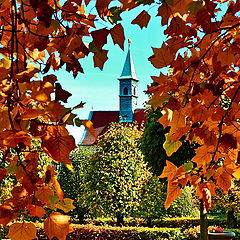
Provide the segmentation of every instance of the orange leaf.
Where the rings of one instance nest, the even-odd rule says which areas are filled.
[[[85,127],[90,133],[92,136],[96,137],[94,128],[93,127],[93,123],[89,120],[82,120],[82,122]]]
[[[56,237],[60,240],[65,240],[68,233],[72,231],[72,230],[69,224],[70,216],[63,215],[57,212],[55,212],[51,214],[50,215],[44,223],[44,229],[48,237],[51,239],[54,237]]]
[[[9,232],[7,236],[8,237],[12,240],[31,240],[37,238],[36,232],[37,233],[35,225],[32,223],[14,223],[10,226],[9,231]]]
[[[169,179],[167,180],[172,180],[174,177],[177,171],[177,167],[172,163],[170,161],[166,160],[166,164],[167,164],[164,168],[162,174],[158,177],[163,178],[167,177]]]
[[[43,203],[48,204],[50,203],[50,199],[49,196],[53,196],[54,194],[53,190],[51,189],[47,186],[42,186],[44,187],[38,187],[37,191],[35,193],[36,198],[42,202]]]
[[[49,134],[42,139],[42,147],[45,152],[57,162],[61,162],[65,164],[70,164],[69,155],[70,153],[76,146],[74,138],[70,135],[68,135],[68,133],[66,129],[62,126],[49,126],[48,128],[48,132]]]
[[[7,130],[0,133],[0,143],[5,146],[13,147],[13,148],[17,146],[20,143],[22,143],[26,145],[27,146],[31,144],[31,139],[29,135],[26,132],[22,131],[13,131]]]
[[[152,48],[154,53],[155,54],[148,58],[149,62],[150,61],[154,67],[159,68],[167,67],[174,59],[174,56],[171,51],[169,47],[165,44],[163,44],[161,48]]]
[[[43,207],[35,205],[32,205],[30,204],[25,207],[29,210],[29,211],[32,216],[36,216],[37,217],[42,218],[43,215],[46,214],[46,213]]]
[[[198,168],[199,168],[208,164],[209,164],[212,158],[212,150],[213,150],[212,148],[208,148],[208,147],[204,145],[204,146],[199,147],[195,150],[196,154],[191,161],[196,163]]]
[[[39,116],[43,115],[44,113],[44,111],[37,109],[26,109],[24,113],[22,115],[22,120],[27,120],[37,118]]]
[[[219,188],[223,189],[223,190],[226,194],[231,186],[232,182],[232,170],[229,174],[224,167],[220,167],[219,169],[218,167],[216,174],[212,177],[214,177],[215,180],[216,178],[216,183]]]
[[[124,41],[125,39],[124,30],[121,24],[118,24],[114,26],[110,31],[110,33],[112,37],[114,44],[118,44],[123,51],[124,49]]]
[[[151,17],[150,16],[144,9],[131,23],[134,24],[140,25],[138,26],[142,29],[143,27],[147,27],[148,24]]]
[[[52,180],[53,185],[57,195],[60,201],[61,200],[62,202],[64,195],[64,194],[59,183],[55,177],[53,177]]]
[[[105,62],[106,62],[108,58],[107,56],[108,50],[103,50],[99,51],[95,53],[94,54],[93,58],[94,62],[94,67],[99,67],[102,71]]]
[[[164,204],[166,210],[167,209],[168,209],[173,201],[177,199],[179,195],[180,196],[182,192],[182,191],[179,187],[177,183],[176,182],[168,181],[167,194],[167,198]]]

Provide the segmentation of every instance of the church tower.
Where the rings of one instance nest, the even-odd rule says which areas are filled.
[[[138,97],[137,90],[137,84],[139,80],[137,78],[135,70],[131,53],[130,46],[131,41],[129,39],[128,41],[128,50],[126,58],[121,75],[118,79],[119,81],[119,88],[120,92],[119,97],[120,110],[119,115],[119,122],[133,122],[134,112],[137,106],[137,101]]]

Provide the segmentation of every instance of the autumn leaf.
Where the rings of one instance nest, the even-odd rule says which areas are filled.
[[[163,146],[166,151],[167,156],[170,156],[180,148],[182,144],[182,142],[178,141],[171,141],[170,136],[169,138],[169,134],[165,134],[166,141],[164,142]]]
[[[99,50],[102,49],[103,45],[105,45],[107,42],[107,37],[110,32],[108,29],[104,28],[102,29],[96,30],[91,32],[92,38],[93,36],[93,41],[95,45]]]
[[[60,214],[62,213],[55,212],[53,213],[50,214],[50,215],[44,223],[44,229],[48,237],[51,239],[54,237],[58,238],[60,240],[65,240],[68,233],[72,232],[72,229],[69,224],[70,216],[64,215]]]
[[[9,232],[7,236],[8,237],[12,240],[31,240],[37,238],[37,234],[36,236],[37,231],[35,225],[32,223],[14,223],[10,226],[9,231]]]
[[[152,63],[153,66],[157,68],[161,68],[166,67],[173,61],[174,57],[169,47],[165,44],[163,44],[161,48],[151,48],[153,49],[154,55],[153,55],[147,59]]]
[[[54,126],[48,127],[49,134],[42,138],[42,147],[45,152],[57,162],[61,162],[65,164],[70,164],[69,155],[70,153],[76,146],[74,138],[70,135],[68,134],[67,130],[63,127]]]
[[[27,108],[29,109],[25,109],[24,113],[21,116],[23,121],[24,120],[34,119],[37,118],[39,116],[43,115],[46,113],[42,110],[38,109]]]
[[[62,202],[64,195],[64,194],[59,183],[56,178],[57,177],[53,177],[51,181],[54,187],[56,193],[60,201],[61,200]]]
[[[60,83],[56,83],[55,86],[55,101],[61,100],[62,101],[65,103],[67,103],[68,98],[73,95],[67,91],[63,89],[62,88]]]
[[[2,204],[4,205],[0,205],[0,224],[2,224],[4,226],[14,219],[18,218],[17,217],[17,214],[11,206],[6,204]]]
[[[177,167],[172,163],[170,161],[166,160],[166,164],[167,164],[164,168],[162,174],[158,177],[163,178],[167,177],[169,179],[167,180],[172,180],[174,178],[177,171]]]
[[[168,209],[173,201],[175,200],[181,195],[182,191],[179,187],[177,183],[170,180],[169,182],[168,180],[167,193],[167,198],[164,204],[166,210],[167,209]]]
[[[92,136],[96,137],[94,128],[93,127],[93,123],[89,120],[82,120],[82,123],[87,130],[89,131]]]
[[[94,67],[99,67],[102,71],[104,63],[106,62],[108,58],[107,56],[108,50],[102,50],[100,51],[99,51],[95,53],[94,54],[93,58],[94,62]]]
[[[148,24],[151,17],[150,16],[144,9],[131,23],[134,24],[140,25],[138,26],[142,29],[143,27],[147,27]]]
[[[110,33],[112,37],[114,44],[118,44],[123,51],[124,49],[124,41],[125,39],[124,30],[121,24],[118,24],[114,26],[110,31]]]
[[[69,198],[64,198],[62,202],[58,202],[58,203],[54,205],[55,207],[62,210],[66,213],[76,208],[73,204],[74,200],[73,200]]]
[[[46,212],[42,206],[39,206],[30,204],[26,206],[26,207],[32,216],[36,216],[37,217],[42,218],[43,215],[47,213]]]
[[[52,189],[48,186],[41,186],[43,187],[38,187],[36,192],[35,193],[36,198],[42,202],[42,203],[49,204],[50,202],[50,198],[48,197],[54,195],[54,193]]]

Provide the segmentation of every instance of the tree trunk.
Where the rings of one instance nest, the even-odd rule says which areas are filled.
[[[233,208],[227,212],[227,227],[230,228],[237,228],[237,220],[235,215],[234,214],[234,208]]]
[[[200,200],[200,236],[199,240],[208,240],[208,225],[207,214],[206,210],[204,206],[203,200]]]
[[[153,226],[152,219],[151,218],[147,218],[147,222],[146,220],[147,224],[147,227],[152,228]]]
[[[116,215],[117,219],[117,226],[118,226],[122,227],[124,224],[124,219],[122,214],[118,212]]]
[[[78,223],[80,224],[84,224],[84,218],[86,211],[81,210],[77,210]]]

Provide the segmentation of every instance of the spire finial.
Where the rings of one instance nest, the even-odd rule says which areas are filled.
[[[128,39],[128,49],[130,49],[130,45],[132,42],[132,40],[130,39]]]

